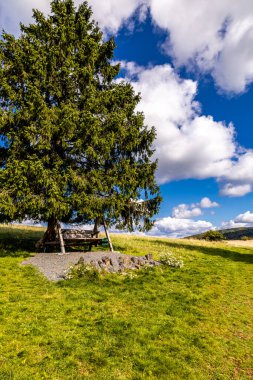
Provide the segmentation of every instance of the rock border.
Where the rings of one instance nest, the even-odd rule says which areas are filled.
[[[99,271],[103,270],[112,273],[121,273],[128,270],[137,270],[148,266],[152,267],[160,265],[160,262],[154,260],[152,255],[148,254],[144,256],[135,256],[121,253],[116,251],[113,252],[103,251],[97,252],[73,252],[62,255],[54,253],[40,253],[27,259],[20,264],[25,265],[31,265],[35,267],[50,281],[56,281],[66,279],[70,268],[81,264],[92,265]]]
[[[136,270],[140,269],[144,267],[153,267],[158,266],[161,264],[159,261],[155,261],[152,254],[148,254],[144,256],[135,256],[125,255],[117,256],[115,260],[110,255],[105,255],[95,260],[91,260],[88,264],[98,270],[99,272],[104,271],[111,273],[121,273],[130,270]],[[84,259],[84,257],[81,257],[75,265],[76,267],[87,264]]]

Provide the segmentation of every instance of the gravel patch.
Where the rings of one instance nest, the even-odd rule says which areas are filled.
[[[114,268],[113,272],[120,271],[120,266],[121,262],[129,262],[131,265],[131,269],[138,269],[139,265],[139,261],[142,260],[144,264],[150,260],[155,263],[151,258],[143,258],[122,254],[119,252],[108,252],[104,251],[102,252],[72,252],[64,255],[60,254],[52,253],[40,253],[22,262],[22,265],[33,265],[51,281],[56,281],[64,279],[69,267],[78,263],[81,258],[83,263],[98,265],[96,264],[104,259],[111,261],[110,262],[110,266]]]

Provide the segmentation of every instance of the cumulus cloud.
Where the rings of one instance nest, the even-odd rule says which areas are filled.
[[[202,213],[201,209],[198,207],[192,207],[189,205],[183,204],[181,204],[173,208],[172,212],[172,216],[173,218],[182,219],[190,219],[197,216],[200,216]]]
[[[240,214],[233,219],[230,220],[222,223],[222,228],[230,228],[249,227],[253,227],[253,214],[251,211],[247,211],[244,213]]]
[[[247,86],[253,79],[253,15],[252,0],[215,0],[211,2],[200,0],[119,0],[90,0],[89,4],[93,7],[94,17],[105,31],[116,33],[123,24],[133,23],[129,20],[137,10],[137,18],[142,21],[145,19],[148,7],[154,23],[168,32],[168,37],[163,47],[168,54],[174,57],[174,61],[177,66],[185,65],[189,68],[197,66],[202,73],[211,73],[217,84],[225,91],[239,93],[245,90]],[[19,21],[27,22],[31,20],[32,6],[48,13],[50,0],[37,0],[36,4],[31,0],[0,0],[0,26],[15,34],[18,29],[17,25]],[[83,0],[74,0],[75,4],[79,5]]]
[[[225,91],[239,92],[244,91],[247,84],[253,80],[253,53],[252,49],[253,37],[253,9],[251,0],[243,0],[239,1],[235,0],[214,0],[211,2],[199,0],[187,1],[189,0],[151,0],[151,11],[153,19],[160,27],[168,31],[168,39],[164,46],[167,51],[174,56],[177,65],[187,65],[196,64],[202,72],[211,72],[217,83]]]
[[[206,208],[217,207],[218,203],[212,201],[208,198],[204,196],[199,203],[193,204],[180,204],[172,209],[172,214],[168,217],[162,218],[156,221],[154,226],[148,234],[155,236],[166,236],[178,238],[192,235],[201,233],[211,229],[215,228],[210,222],[202,220],[196,220],[192,219],[202,215],[202,211],[201,208]]]
[[[224,184],[220,191],[221,195],[232,197],[240,197],[245,195],[251,192],[252,190],[252,186],[249,184],[242,184],[238,185],[231,183],[226,183],[228,184]]]
[[[199,204],[200,207],[203,208],[212,208],[217,207],[220,205],[216,202],[211,201],[208,197],[203,197],[205,198],[202,198]]]
[[[150,125],[155,125],[158,133],[156,145],[157,145],[157,154],[160,163],[159,168],[159,174],[160,182],[164,183],[172,179],[185,178],[206,178],[210,176],[216,176],[223,173],[230,163],[229,159],[234,154],[235,148],[233,140],[233,129],[232,125],[227,127],[224,124],[215,122],[212,117],[199,116],[200,105],[194,100],[197,90],[197,83],[191,80],[181,80],[169,64],[148,69],[142,71],[139,75],[138,81],[133,83],[137,92],[141,92],[142,98],[139,108],[144,111],[147,120]]]
[[[199,203],[191,204],[192,205],[186,204],[180,204],[172,209],[172,216],[173,218],[182,219],[189,219],[202,215],[202,209],[217,207],[220,205],[216,202],[212,202],[208,197],[203,197]]]
[[[235,219],[235,223],[249,223],[253,224],[253,213],[249,211],[246,212],[242,214],[239,214]]]
[[[252,191],[253,181],[253,150],[249,150],[244,152],[240,155],[236,161],[232,161],[231,168],[224,173],[224,176],[220,180],[226,183],[221,186],[221,194],[227,196],[243,196]]]
[[[147,2],[140,0],[125,0],[127,1],[111,0],[104,1],[98,0],[89,0],[89,5],[92,7],[94,19],[98,22],[101,28],[112,33],[116,33],[123,23],[127,23],[127,21],[135,12],[138,19],[142,22],[145,18],[147,10]],[[50,12],[50,4],[51,0],[37,0],[35,3],[34,0],[8,0],[10,1],[0,0],[0,27],[6,29],[7,32],[15,34],[19,33],[19,22],[28,23],[32,21],[32,9],[35,8],[47,14]],[[77,6],[81,4],[84,0],[74,0],[74,4]]]
[[[90,0],[89,3],[92,7],[95,19],[104,30],[108,30],[110,32],[116,33],[123,23],[127,23],[127,20],[132,16],[134,12],[138,9],[139,11],[137,15],[140,20],[143,21],[146,15],[146,2],[142,0],[129,0],[125,1],[113,0],[109,0],[104,1],[98,0]],[[75,3],[79,3],[76,0]]]
[[[196,221],[189,219],[181,219],[169,217],[165,217],[156,221],[154,226],[152,230],[147,234],[154,236],[167,236],[176,238],[188,236],[204,232],[213,228],[212,223],[205,221],[200,220]]]
[[[229,171],[225,174],[227,179],[231,180],[232,181],[240,181],[252,183],[253,181],[253,150],[249,150],[244,153],[244,154],[240,155],[239,159],[235,162],[233,162],[233,164]]]
[[[10,0],[6,1],[4,0],[0,0],[0,29],[5,29],[9,33],[17,34],[19,31],[19,23],[22,22],[28,24],[32,19],[32,9],[35,8],[40,10],[47,14],[49,13],[50,9],[50,1],[46,0],[38,0],[35,2],[32,0]]]
[[[159,161],[158,172],[158,179],[161,184],[172,180],[179,179],[196,178],[201,179],[213,177],[218,179],[221,186],[223,195],[240,196],[250,191],[253,180],[253,154],[251,150],[244,150],[235,142],[234,128],[232,124],[227,125],[221,122],[214,120],[212,116],[201,116],[201,106],[195,99],[197,92],[197,82],[180,78],[173,68],[168,64],[147,68],[140,67],[132,62],[122,62],[122,66],[125,76],[132,84],[136,91],[141,93],[142,99],[137,109],[144,112],[147,124],[156,126],[157,132],[157,139],[155,143],[156,157]],[[202,206],[213,207],[212,202],[207,199],[202,199]]]
[[[243,223],[236,223],[232,218],[231,220],[223,222],[222,221],[221,228],[222,229],[229,229],[238,228],[245,227],[247,226]]]
[[[244,91],[249,83],[253,81],[253,15],[252,0],[215,0],[211,2],[200,0],[138,0],[124,0],[124,7],[119,0],[109,0],[101,4],[100,0],[90,0],[94,10],[94,16],[99,20],[102,27],[112,29],[115,33],[120,27],[133,13],[140,6],[149,8],[154,23],[168,32],[168,37],[163,46],[165,51],[174,58],[174,63],[178,66],[185,65],[189,68],[197,66],[202,73],[211,73],[219,87],[225,91],[239,93]],[[142,13],[142,20],[146,13]]]

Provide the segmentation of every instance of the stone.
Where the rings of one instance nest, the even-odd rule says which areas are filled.
[[[122,257],[118,257],[118,261],[119,265],[123,264],[124,262],[124,258]]]
[[[102,261],[106,266],[110,265],[111,261],[109,257],[105,256],[103,258],[102,256]]]
[[[77,266],[79,264],[83,264],[84,262],[84,258],[82,257],[80,257],[77,263]]]
[[[155,261],[152,254],[148,254],[144,256],[130,256],[126,255],[117,257],[115,254],[115,257],[103,255],[101,259],[101,255],[98,259],[93,259],[88,263],[93,267],[99,271],[103,271],[113,273],[126,273],[130,270],[137,270],[141,269],[146,266],[147,267],[155,267],[160,265],[160,261]],[[85,258],[81,257],[76,265],[81,265],[85,262]]]
[[[141,266],[145,265],[146,263],[146,262],[145,258],[141,257],[139,258],[138,259],[137,264]]]

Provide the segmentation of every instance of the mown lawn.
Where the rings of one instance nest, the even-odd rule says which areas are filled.
[[[43,230],[28,228],[24,229],[0,227],[0,379],[35,380],[90,379],[94,380],[157,379],[175,380],[186,379],[206,380],[253,379],[253,280],[253,249],[228,247],[221,244],[126,236],[113,236],[114,248],[122,252],[139,255],[153,253],[155,257],[164,252],[171,252],[185,261],[182,269],[166,268],[140,271],[136,277],[109,275],[95,279],[88,278],[51,283],[31,267],[24,267],[20,265],[24,258],[34,253],[34,243],[40,236]]]

